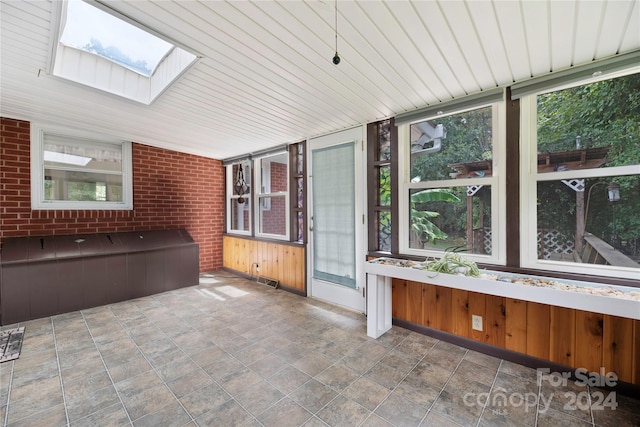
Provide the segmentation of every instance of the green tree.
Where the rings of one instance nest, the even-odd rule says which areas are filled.
[[[459,203],[460,199],[448,189],[428,189],[411,194],[411,229],[422,242],[433,241],[437,239],[445,240],[449,236],[431,221],[440,215],[438,212],[427,210],[425,206],[427,203],[436,202]]]
[[[572,150],[576,149],[576,137],[580,135],[580,146],[584,148],[609,147],[605,167],[640,164],[640,73],[549,93],[538,97],[538,112],[537,123],[538,149],[540,153]],[[621,200],[613,206],[606,198],[605,189],[608,179],[586,179],[586,192],[597,182],[606,184],[593,189],[588,216],[587,231],[610,242],[614,233],[622,240],[638,244],[640,236],[640,179],[637,175],[612,178],[620,186]],[[565,235],[572,235],[575,231],[575,196],[560,185],[547,184],[538,187],[538,228],[557,228]]]

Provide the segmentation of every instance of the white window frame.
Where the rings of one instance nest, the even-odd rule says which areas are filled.
[[[461,187],[478,184],[491,186],[491,209],[492,251],[491,255],[476,254],[464,252],[464,256],[476,262],[498,265],[506,265],[506,203],[499,203],[506,198],[505,168],[506,152],[506,109],[503,101],[491,103],[475,105],[471,108],[466,108],[451,112],[447,112],[447,116],[480,109],[488,106],[492,106],[492,131],[493,139],[492,143],[493,169],[491,177],[461,179],[452,179],[412,183],[410,175],[411,168],[410,149],[410,125],[421,121],[435,119],[443,116],[436,116],[424,117],[399,126],[398,132],[399,164],[400,176],[398,201],[399,205],[399,249],[402,254],[440,258],[444,255],[443,251],[409,248],[410,210],[409,192],[414,189],[445,188]]]
[[[251,205],[254,203],[252,199],[254,192],[251,183],[251,175],[253,172],[251,169],[251,163],[246,160],[231,163],[225,166],[226,180],[226,225],[227,233],[231,234],[251,236],[252,232],[253,222]],[[240,230],[232,228],[232,208],[233,204],[237,204],[237,201],[240,195],[234,194],[234,186],[236,178],[233,173],[233,167],[239,164],[243,167],[243,172],[245,177],[246,183],[250,188],[249,194],[244,195],[249,203],[244,205],[243,209],[248,212],[249,216],[248,221],[248,230]]]
[[[290,232],[290,211],[289,198],[290,176],[289,171],[290,167],[288,155],[286,161],[286,173],[287,189],[284,191],[271,192],[271,180],[270,176],[271,168],[271,162],[268,162],[265,167],[262,167],[262,161],[271,157],[280,156],[284,153],[286,155],[286,150],[282,153],[272,154],[254,159],[254,167],[256,183],[256,188],[260,191],[256,191],[254,197],[254,215],[256,219],[256,237],[283,240],[289,240]],[[274,234],[261,232],[260,217],[261,219],[260,210],[271,211],[271,199],[275,197],[284,198],[285,202],[285,234]]]
[[[31,210],[133,210],[132,146],[130,141],[124,141],[108,136],[77,130],[47,125],[31,124]],[[71,201],[45,200],[44,181],[45,176],[44,169],[44,134],[49,134],[85,140],[87,144],[98,142],[102,144],[109,144],[120,147],[122,152],[122,184],[123,200],[118,202],[112,201]]]
[[[619,176],[640,174],[640,165],[633,165],[581,170],[537,173],[537,99],[538,95],[623,76],[634,72],[630,71],[600,76],[542,90],[537,92],[520,97],[520,181],[521,185],[520,194],[521,266],[527,268],[568,273],[587,274],[596,276],[638,279],[639,270],[635,268],[554,260],[538,259],[537,238],[538,227],[537,222],[537,183],[543,181],[552,181],[603,177],[612,178]]]

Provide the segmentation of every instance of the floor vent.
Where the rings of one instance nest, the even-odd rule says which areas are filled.
[[[278,288],[279,282],[278,280],[262,276],[258,276],[257,278],[257,282],[259,283],[266,284],[266,285],[274,287],[276,289]]]

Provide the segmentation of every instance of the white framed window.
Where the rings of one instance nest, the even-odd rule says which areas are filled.
[[[108,137],[60,128],[32,125],[31,144],[31,186],[32,210],[133,210],[132,156],[131,151],[131,143],[127,141],[118,141]]]
[[[252,222],[251,207],[252,203],[251,174],[251,164],[250,160],[242,160],[225,166],[226,172],[227,210],[226,214],[227,220],[227,233],[237,234],[251,235],[252,231]]]
[[[401,172],[399,189],[399,245],[402,253],[424,256],[441,257],[445,251],[460,251],[477,262],[502,264],[506,262],[506,244],[505,229],[506,207],[498,202],[505,199],[504,167],[505,151],[505,118],[504,103],[496,100],[494,95],[492,102],[481,104],[476,103],[456,111],[440,112],[399,125],[399,168]]]
[[[256,236],[262,237],[289,240],[289,218],[290,214],[289,203],[289,157],[287,151],[277,154],[259,158],[254,160],[256,187],[260,191],[256,191],[255,216],[257,220],[256,229]]]
[[[599,276],[637,279],[640,272],[640,119],[638,112],[640,104],[637,94],[640,89],[640,71],[637,67],[631,74],[631,70],[606,77],[600,76],[562,86],[550,87],[523,96],[520,101],[521,115],[521,226],[521,244],[522,266],[531,268]]]

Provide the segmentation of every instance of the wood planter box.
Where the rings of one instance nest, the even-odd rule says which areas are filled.
[[[367,262],[365,268],[367,275],[367,334],[375,339],[391,328],[392,320],[430,330],[440,331],[491,346],[569,367],[584,368],[597,373],[601,367],[616,372],[621,381],[640,385],[640,301],[586,293],[539,287],[487,279],[435,273],[419,269]],[[472,329],[471,315],[483,316],[483,330],[479,331]],[[639,292],[638,288],[618,286],[602,286],[626,292]],[[592,287],[601,286],[593,283],[570,281],[571,284]],[[498,276],[518,276],[499,272]],[[555,282],[567,283],[568,281],[549,279]]]

